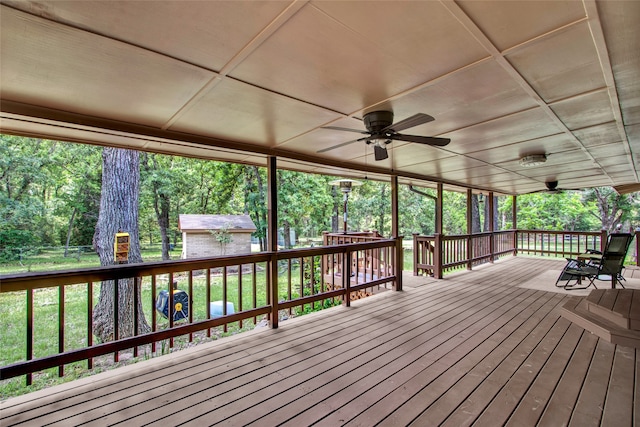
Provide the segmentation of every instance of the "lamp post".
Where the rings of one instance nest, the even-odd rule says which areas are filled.
[[[341,191],[343,194],[343,230],[345,235],[347,232],[347,217],[348,207],[347,209],[348,201],[348,196],[352,189],[352,187],[362,185],[362,182],[354,180],[348,179],[341,179],[330,182],[329,184],[333,186],[339,186]]]

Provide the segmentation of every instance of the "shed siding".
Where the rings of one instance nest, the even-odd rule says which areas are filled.
[[[213,235],[208,232],[183,232],[183,251],[182,258],[189,258],[210,257],[224,255],[246,254],[251,252],[251,233],[246,232],[238,233],[231,233],[232,237],[232,241],[222,247],[215,239]]]

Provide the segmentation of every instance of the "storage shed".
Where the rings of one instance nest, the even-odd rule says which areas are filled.
[[[214,215],[180,214],[178,227],[182,233],[183,246],[181,259],[207,257],[223,255],[244,254],[251,252],[251,234],[257,229],[249,215]],[[227,238],[222,238],[225,234]]]

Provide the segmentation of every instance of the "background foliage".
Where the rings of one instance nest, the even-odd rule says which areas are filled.
[[[4,135],[0,136],[0,257],[11,257],[16,248],[51,246],[91,246],[99,209],[102,147]],[[161,243],[165,231],[168,244],[179,245],[178,215],[182,213],[201,214],[249,214],[258,228],[255,236],[262,244],[266,235],[266,170],[260,167],[148,153],[141,153],[140,235],[142,243],[150,245]],[[640,221],[636,194],[620,196],[608,187],[588,190],[565,192],[552,195],[540,193],[518,197],[518,227],[527,229],[612,230],[619,224],[633,229]],[[328,183],[338,177],[316,175],[278,170],[278,203],[279,229],[285,234],[291,231],[306,242],[321,235],[322,231],[342,229],[342,194]],[[376,230],[387,237],[391,230],[390,184],[363,179],[363,185],[355,188],[349,198],[349,228],[355,230]],[[432,234],[435,226],[435,201],[400,185],[400,234],[409,237],[413,233]],[[445,191],[443,221],[445,234],[466,234],[466,194]],[[511,197],[497,197],[497,229],[512,228]],[[166,231],[160,226],[163,215],[167,218]],[[419,189],[424,193],[436,195],[433,189]],[[480,204],[480,217],[485,218],[484,206]],[[487,229],[482,221],[480,230]]]

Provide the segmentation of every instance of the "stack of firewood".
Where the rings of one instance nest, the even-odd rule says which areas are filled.
[[[351,292],[350,294],[350,298],[352,301],[364,298],[373,295],[373,294],[363,289],[360,290]],[[330,291],[340,289],[343,287],[339,285],[330,284],[326,284],[326,291]]]

